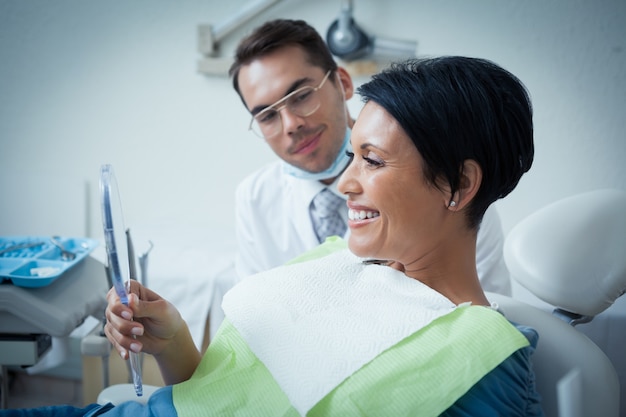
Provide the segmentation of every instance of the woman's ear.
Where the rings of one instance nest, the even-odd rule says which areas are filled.
[[[452,197],[449,208],[454,210],[458,210],[462,209],[470,203],[478,191],[480,187],[482,179],[482,170],[479,164],[473,160],[469,159],[464,161],[460,177],[460,185],[458,191]]]

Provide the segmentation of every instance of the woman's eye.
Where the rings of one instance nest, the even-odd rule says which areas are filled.
[[[366,156],[363,156],[363,160],[365,160],[367,164],[373,167],[377,167],[385,165],[384,164],[384,163],[381,159],[376,156],[370,153]]]
[[[363,160],[370,166],[376,167],[384,165],[384,162],[377,157],[375,156],[369,156],[372,154],[368,154],[368,156],[361,156],[362,160]],[[355,154],[353,152],[349,151],[345,151],[345,153],[350,159],[351,163],[354,159]]]

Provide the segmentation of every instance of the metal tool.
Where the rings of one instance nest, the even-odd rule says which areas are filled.
[[[54,236],[50,238],[50,240],[55,246],[61,250],[61,256],[62,260],[67,261],[71,261],[75,259],[76,258],[76,254],[75,253],[68,250],[61,244],[59,240],[59,236]]]
[[[44,244],[46,242],[40,241],[36,242],[32,242],[16,244],[8,247],[4,249],[0,250],[0,255],[17,250],[40,246]]]

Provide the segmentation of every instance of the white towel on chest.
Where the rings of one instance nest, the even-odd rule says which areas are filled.
[[[230,291],[224,298],[223,306],[226,316],[237,329],[259,359],[264,363],[296,409],[303,415],[320,400],[344,380],[381,353],[436,319],[454,310],[455,305],[447,298],[423,284],[390,267],[375,265],[364,265],[361,260],[346,249],[319,259],[281,267],[249,277]]]

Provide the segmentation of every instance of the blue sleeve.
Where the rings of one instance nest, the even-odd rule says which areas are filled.
[[[468,417],[480,415],[482,417],[517,416],[540,417],[544,416],[541,406],[541,400],[535,386],[535,376],[532,368],[531,357],[537,345],[538,335],[534,329],[525,326],[515,325],[529,340],[530,346],[518,350],[509,357],[491,372],[485,376],[447,410],[441,415],[448,417]]]
[[[0,417],[82,417],[97,416],[112,409],[113,405],[109,403],[105,405],[91,404],[84,407],[76,407],[68,405],[61,405],[45,406],[34,408],[12,409],[0,410]]]
[[[130,401],[124,402],[116,406],[110,403],[104,405],[92,404],[82,408],[61,405],[57,406],[50,406],[27,409],[5,410],[0,410],[0,417],[108,417],[121,417],[125,416],[142,417],[177,417],[177,412],[173,405],[172,392],[172,386],[166,386],[159,389],[152,394],[146,405],[135,401]]]

